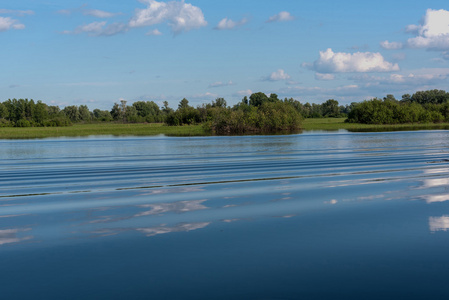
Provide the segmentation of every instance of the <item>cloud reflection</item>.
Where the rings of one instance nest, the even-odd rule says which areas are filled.
[[[428,204],[433,203],[449,201],[449,194],[445,194],[441,195],[424,195],[423,197],[426,201]]]
[[[429,217],[429,227],[431,232],[442,231],[448,231],[449,229],[449,216],[444,216],[440,217]]]
[[[163,234],[177,232],[187,232],[195,230],[204,228],[210,224],[212,223],[210,222],[199,222],[197,223],[187,223],[179,224],[173,227],[168,227],[164,226],[145,228],[137,228],[136,230],[143,233],[148,237]]]
[[[137,207],[146,208],[151,208],[151,210],[145,211],[134,215],[134,217],[138,217],[152,215],[157,215],[169,212],[181,213],[194,211],[207,209],[209,208],[201,204],[207,201],[207,199],[202,200],[182,201],[171,203],[164,203],[150,204],[140,205]]]
[[[30,231],[31,229],[32,228],[28,228],[26,229],[12,229],[0,230],[0,245],[8,244],[13,243],[18,243],[22,241],[28,240],[34,238],[31,236],[19,237],[17,236],[19,232]]]
[[[439,178],[437,179],[426,179],[423,184],[425,188],[430,188],[434,187],[447,186],[449,185],[449,178]]]

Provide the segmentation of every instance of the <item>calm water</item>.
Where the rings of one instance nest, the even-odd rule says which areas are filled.
[[[207,137],[186,138],[160,137],[102,137],[36,140],[0,140],[0,299],[421,299],[449,299],[449,130],[381,133],[309,133],[285,136]]]

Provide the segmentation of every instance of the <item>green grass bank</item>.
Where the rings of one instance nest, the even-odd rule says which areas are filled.
[[[24,128],[12,127],[0,127],[0,139],[31,139],[38,138],[87,136],[94,135],[135,136],[149,136],[162,134],[170,136],[204,136],[209,135],[204,130],[202,125],[169,126],[162,124],[130,124],[108,123],[98,123],[94,124],[78,124],[66,127],[28,127]],[[377,125],[368,124],[344,123],[345,118],[314,118],[310,119],[304,119],[302,125],[302,130],[318,130],[333,131],[341,129],[345,129],[351,131],[382,131],[413,130],[449,129],[449,123],[433,124],[434,123],[424,124]]]

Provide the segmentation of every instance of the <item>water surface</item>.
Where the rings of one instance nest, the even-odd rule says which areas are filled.
[[[284,136],[206,137],[185,138],[165,137],[101,137],[34,140],[0,140],[0,282],[2,299],[350,299],[446,299],[449,295],[447,286],[449,263],[449,131],[433,131],[370,133],[351,133],[340,131],[331,133],[315,132]]]

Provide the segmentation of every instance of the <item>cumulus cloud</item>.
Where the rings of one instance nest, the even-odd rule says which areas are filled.
[[[384,49],[389,50],[394,50],[401,49],[403,48],[403,44],[399,42],[390,42],[387,40],[380,42],[380,46]]]
[[[245,18],[244,18],[239,21],[234,21],[230,19],[226,18],[225,18],[221,20],[214,29],[221,30],[228,30],[236,28],[241,26],[247,23],[249,21]]]
[[[286,11],[283,11],[275,15],[270,17],[266,22],[268,23],[275,22],[281,22],[290,21],[295,19],[290,13]]]
[[[222,82],[218,81],[220,82],[216,82],[209,84],[209,88],[219,87],[230,86],[234,84],[232,81],[226,82]]]
[[[167,23],[175,34],[206,26],[207,24],[201,9],[183,1],[160,2],[152,0],[140,0],[140,2],[147,4],[147,8],[141,9],[137,9],[134,16],[129,23],[129,27],[137,27],[150,26],[163,23]]]
[[[327,74],[317,73],[315,74],[315,78],[316,80],[327,81],[333,80],[335,79],[335,75],[333,74],[329,74],[329,73]]]
[[[325,51],[320,51],[320,58],[312,64],[305,63],[303,66],[320,73],[334,73],[357,72],[385,72],[398,71],[399,67],[398,64],[394,64],[387,61],[384,58],[380,53],[364,52],[349,53],[339,52],[336,53],[330,48]]]
[[[13,19],[9,17],[0,17],[0,32],[6,31],[12,29],[18,30],[26,28],[25,27],[25,25],[21,23],[17,20]]]
[[[64,31],[63,34],[79,34],[86,33],[91,36],[111,36],[123,32],[127,31],[128,29],[127,25],[122,23],[115,23],[107,25],[106,20],[101,22],[94,22],[84,25],[78,26],[75,30],[71,31]]]
[[[449,11],[442,9],[438,10],[428,9],[420,25],[411,25],[407,26],[406,31],[410,33],[413,33],[417,36],[409,39],[408,38],[407,45],[412,48],[425,48],[431,50],[449,51]]]
[[[278,70],[272,73],[268,76],[263,79],[263,80],[268,81],[276,81],[287,80],[291,78],[292,77],[288,74],[282,69],[278,69]]]

